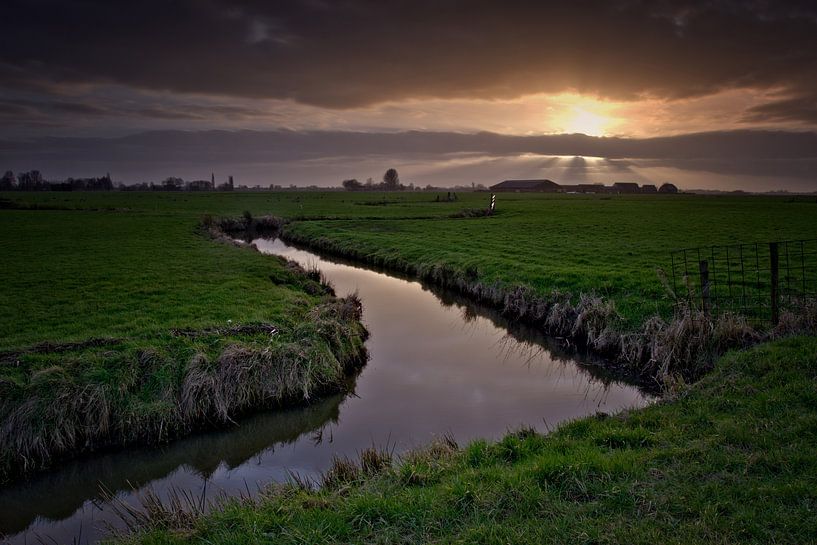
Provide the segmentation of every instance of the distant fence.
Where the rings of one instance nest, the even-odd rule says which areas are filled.
[[[795,309],[807,299],[817,297],[817,239],[808,239],[690,248],[671,252],[672,286],[679,299],[698,307],[707,313],[716,314],[728,311],[739,313],[756,322],[778,324],[781,311]]]

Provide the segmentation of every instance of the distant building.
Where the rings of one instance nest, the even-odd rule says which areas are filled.
[[[630,182],[616,182],[609,186],[599,183],[564,184],[560,184],[547,179],[530,179],[526,180],[505,180],[488,188],[494,192],[537,192],[558,193],[605,194],[632,194],[643,193],[647,194],[664,193],[678,193],[678,188],[672,184],[666,183],[657,189],[655,184],[646,184],[640,187],[638,183]]]
[[[234,184],[233,176],[229,176],[227,182],[220,184],[216,189],[220,191],[233,191],[235,187]]]
[[[640,191],[639,185],[637,183],[627,182],[615,182],[612,187],[613,192],[622,193],[639,193]]]
[[[561,191],[565,193],[582,193],[591,194],[606,193],[610,189],[602,184],[591,184],[585,183],[583,184],[576,184],[570,185],[564,184],[560,184]]]
[[[188,183],[188,189],[191,191],[208,191],[212,189],[211,182],[206,180],[196,180]]]
[[[506,180],[490,187],[491,190],[497,192],[544,192],[553,193],[561,191],[561,186],[550,180],[544,179],[536,180]]]

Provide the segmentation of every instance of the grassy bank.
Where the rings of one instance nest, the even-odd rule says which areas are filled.
[[[272,487],[258,500],[234,500],[208,516],[187,517],[154,507],[140,534],[124,540],[129,543],[160,544],[185,543],[586,543],[809,543],[817,533],[817,416],[817,338],[799,336],[723,357],[709,376],[670,399],[627,415],[590,417],[564,425],[546,437],[525,431],[512,433],[497,443],[478,441],[457,449],[444,441],[392,463],[388,456],[370,452],[357,462],[338,462],[327,475],[325,488],[315,491],[292,485]]]
[[[79,194],[69,206],[0,210],[4,278],[0,301],[3,311],[0,327],[0,483],[84,451],[139,442],[157,443],[200,428],[226,424],[250,410],[303,402],[320,394],[345,388],[347,372],[363,363],[365,331],[360,323],[360,305],[355,299],[338,300],[298,266],[212,238],[197,228],[201,214],[154,197],[155,207],[132,208],[141,199],[118,195],[120,206],[88,205]]]
[[[437,200],[434,193],[204,193],[137,194],[117,193],[9,193],[0,195],[0,249],[4,258],[0,306],[0,370],[3,477],[49,463],[51,453],[68,453],[103,444],[163,438],[192,429],[194,422],[218,422],[259,402],[259,392],[232,392],[240,401],[225,412],[223,401],[208,405],[186,381],[214,385],[218,376],[257,381],[259,377],[234,377],[225,369],[236,357],[252,359],[271,342],[291,347],[313,338],[316,355],[302,361],[328,361],[327,346],[338,364],[311,366],[302,395],[312,395],[312,386],[330,384],[342,358],[360,348],[360,332],[341,319],[336,331],[351,331],[350,344],[332,344],[338,335],[324,329],[303,329],[330,302],[311,278],[275,259],[213,240],[199,229],[204,216],[237,218],[270,214],[289,220],[284,236],[312,246],[419,276],[502,310],[511,319],[533,323],[618,357],[634,372],[647,376],[678,373],[690,381],[706,370],[715,356],[730,347],[750,345],[761,338],[738,319],[713,325],[691,312],[680,320],[670,320],[670,299],[654,270],[668,265],[670,248],[698,245],[808,237],[817,215],[815,199],[779,197],[500,195],[498,214],[492,217],[469,217],[461,211],[486,206],[487,194],[462,193],[457,201]],[[815,328],[817,311],[809,323],[787,322],[783,335]],[[281,402],[287,395],[264,397],[265,402]],[[60,402],[71,409],[52,414]]]
[[[817,218],[817,198],[779,197],[675,195],[670,196],[498,194],[498,213],[492,218],[450,218],[440,213],[435,221],[408,217],[407,210],[428,211],[441,203],[417,203],[392,207],[404,211],[405,217],[392,218],[389,206],[367,207],[382,209],[381,221],[355,218],[364,213],[347,207],[347,221],[294,221],[288,233],[303,240],[323,241],[344,252],[357,255],[379,265],[403,268],[406,262],[421,270],[443,266],[466,275],[477,276],[485,285],[528,286],[535,294],[546,295],[554,290],[575,295],[593,292],[613,301],[625,324],[638,326],[655,313],[666,316],[671,312],[669,296],[656,274],[656,268],[670,269],[670,251],[681,248],[747,242],[810,238]],[[463,210],[487,203],[487,194],[463,194],[457,205]],[[344,208],[338,203],[337,216]]]
[[[352,217],[345,219],[296,218],[284,227],[281,238],[310,248],[414,276],[455,291],[497,309],[513,320],[523,321],[590,347],[627,373],[658,382],[694,381],[709,369],[713,361],[725,351],[792,334],[817,332],[817,306],[809,303],[788,313],[777,328],[759,327],[738,315],[728,314],[713,320],[693,306],[673,313],[675,299],[664,270],[670,267],[670,250],[682,247],[810,237],[810,223],[817,220],[817,200],[803,197],[705,197],[693,195],[604,196],[500,194],[501,209],[494,217],[478,217],[465,213],[440,215],[432,219],[424,217]],[[413,201],[380,206],[420,212],[440,203]],[[486,194],[469,194],[457,203],[466,207],[486,198]]]
[[[245,210],[254,215],[273,215],[295,221],[289,226],[290,235],[315,241],[323,239],[347,253],[353,252],[379,265],[399,267],[408,262],[422,270],[441,266],[477,277],[486,285],[527,285],[535,294],[546,295],[554,290],[575,295],[592,292],[614,301],[625,323],[637,326],[654,314],[668,315],[671,304],[655,270],[670,267],[670,250],[715,244],[809,238],[817,217],[817,199],[810,197],[703,196],[699,195],[581,195],[499,194],[498,214],[490,218],[451,218],[464,210],[486,206],[487,193],[460,193],[456,202],[435,202],[436,193],[288,193],[182,193],[168,194],[78,193],[0,193],[0,198],[16,206],[96,214],[99,229],[109,229],[110,215],[139,216],[146,220],[142,227],[155,230],[141,238],[151,240],[155,250],[162,249],[163,232],[191,228],[204,215],[239,217]],[[12,223],[20,211],[0,209],[0,215]],[[19,233],[3,228],[3,239],[17,239]],[[55,223],[50,231],[71,227]],[[111,232],[111,239],[123,237],[121,232]]]

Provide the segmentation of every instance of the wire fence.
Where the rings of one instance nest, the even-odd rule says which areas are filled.
[[[715,246],[682,249],[671,253],[672,286],[679,301],[701,308],[705,312],[715,315],[728,311],[742,314],[754,322],[777,324],[782,310],[795,310],[807,299],[817,297],[817,239],[806,239],[758,243]]]

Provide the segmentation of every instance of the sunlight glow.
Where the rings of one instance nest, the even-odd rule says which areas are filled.
[[[609,119],[605,117],[582,108],[577,107],[573,109],[574,113],[572,118],[567,121],[565,128],[565,132],[572,133],[582,133],[591,136],[603,136],[605,133],[605,128],[609,123]]]
[[[548,132],[555,133],[579,133],[591,136],[607,136],[620,130],[625,120],[618,115],[618,111],[623,104],[599,99],[593,97],[572,93],[562,93],[543,97],[548,103],[545,118],[540,121],[548,127]]]

